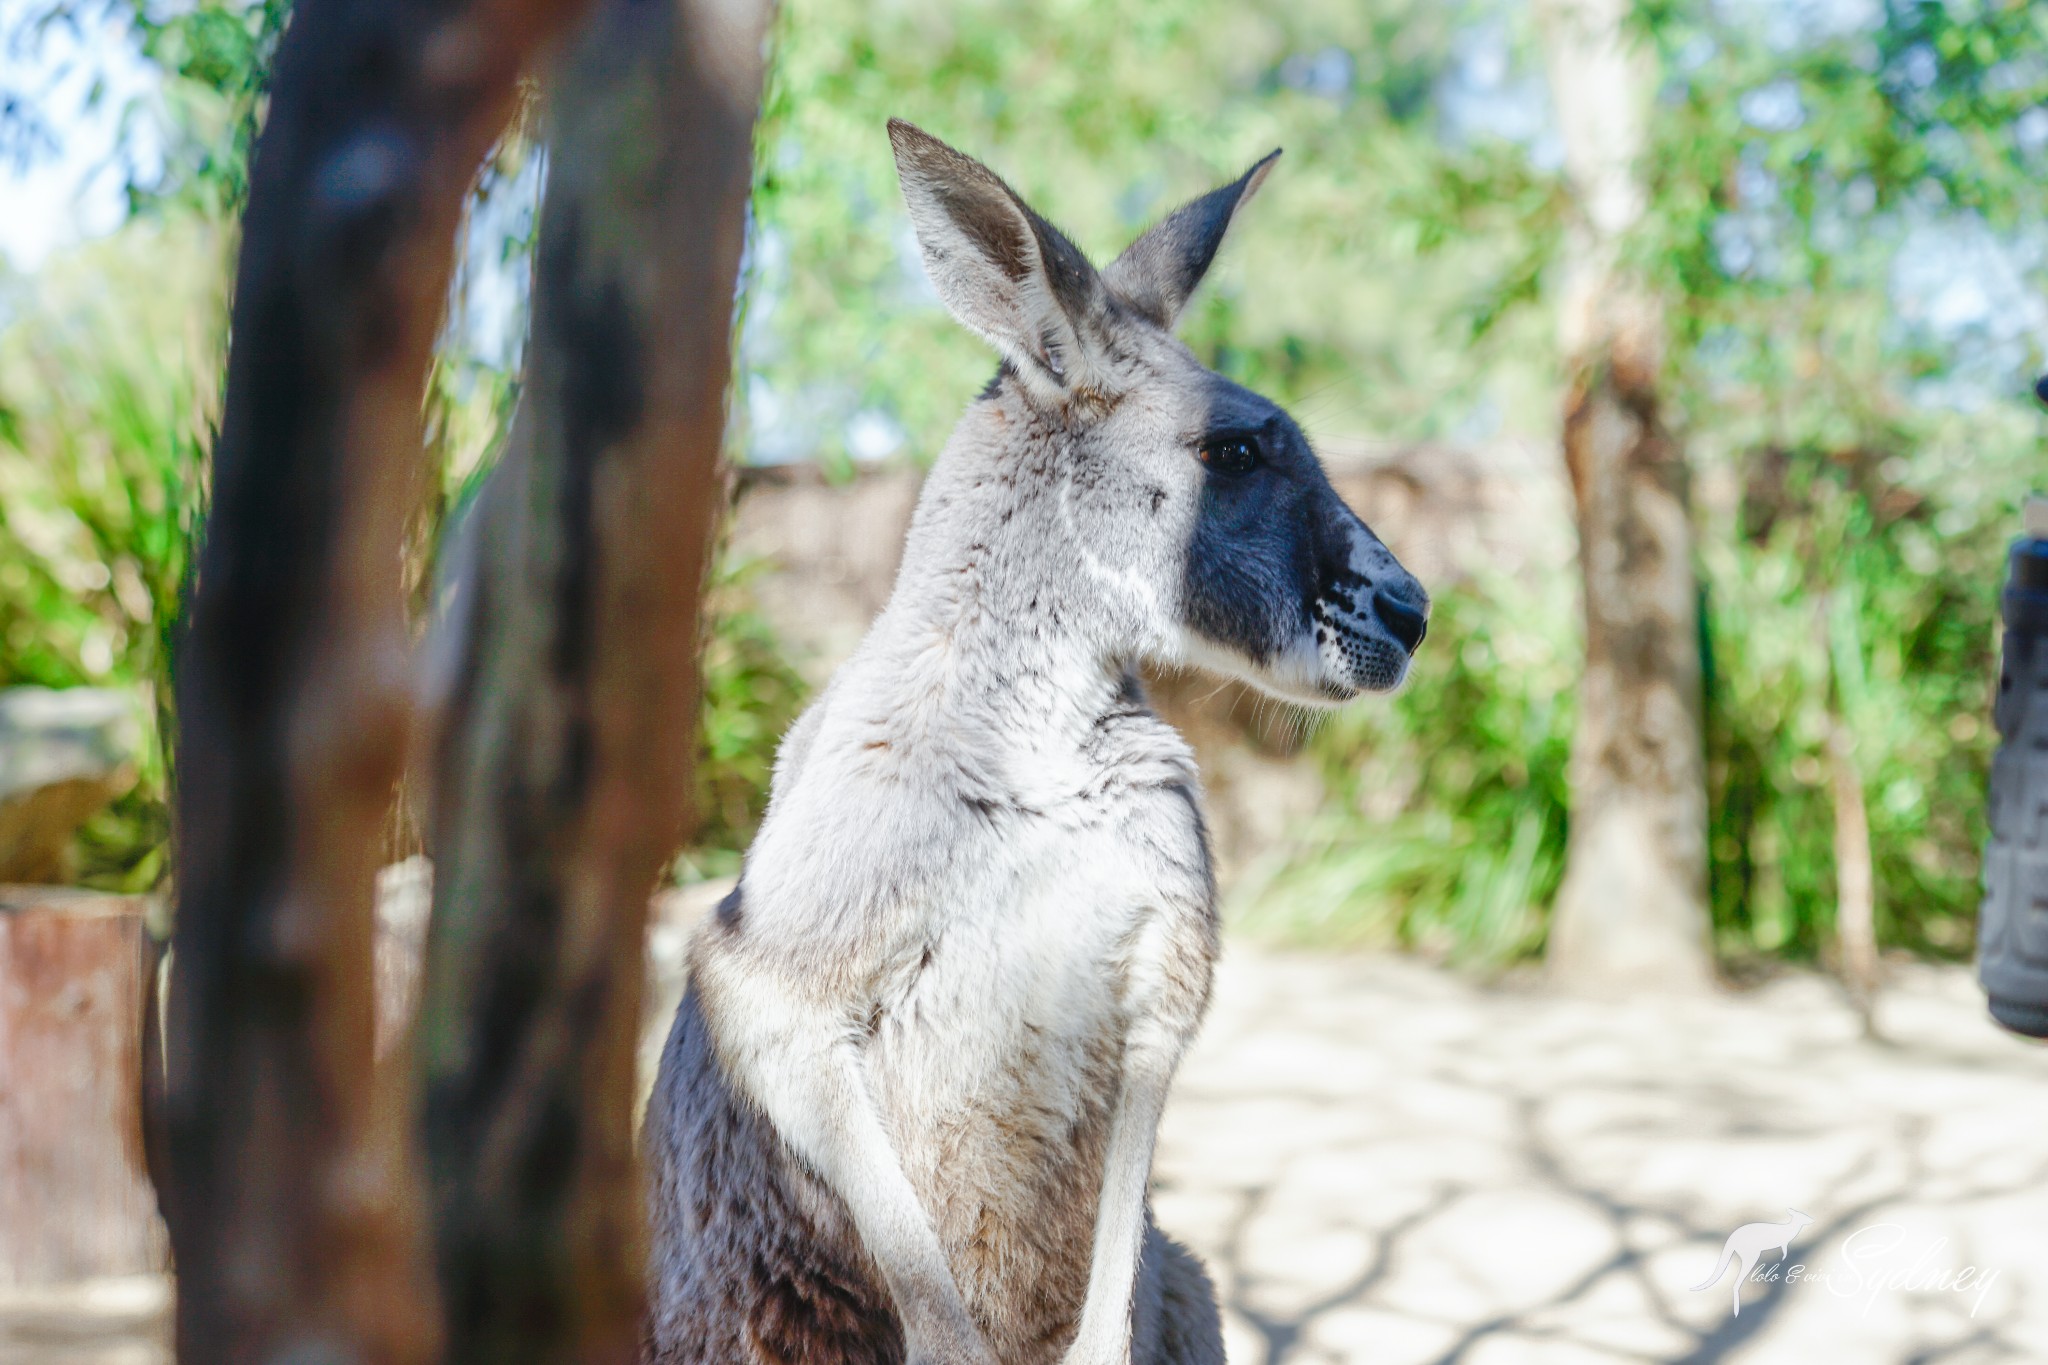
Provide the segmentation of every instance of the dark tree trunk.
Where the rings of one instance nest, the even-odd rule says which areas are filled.
[[[718,469],[731,322],[761,76],[765,0],[609,0],[565,56],[549,89],[550,181],[541,223],[529,375],[509,450],[463,534],[468,569],[449,628],[432,828],[436,887],[418,1041],[450,1362],[627,1365],[637,1357],[642,1314],[644,1210],[631,1128],[648,896],[683,835],[697,712],[698,592],[722,495]]]
[[[1543,0],[1540,15],[1574,201],[1561,332],[1568,366],[1563,445],[1576,507],[1587,653],[1572,755],[1572,811],[1566,873],[1553,913],[1547,962],[1555,979],[1572,987],[1606,991],[1700,989],[1712,979],[1705,890],[1707,821],[1696,581],[1683,453],[1660,419],[1658,392],[1663,347],[1661,310],[1624,265],[1623,241],[1641,217],[1647,196],[1642,174],[1655,73],[1652,58],[1629,28],[1630,0]]]
[[[436,1354],[436,1333],[400,1092],[372,1090],[371,891],[377,846],[410,731],[399,551],[421,464],[420,410],[427,366],[445,295],[460,204],[482,156],[511,113],[520,68],[577,7],[574,0],[301,0],[280,48],[268,117],[254,157],[236,286],[224,418],[214,455],[213,501],[178,663],[177,922],[169,998],[165,1206],[178,1270],[178,1354],[187,1362],[425,1362]]]

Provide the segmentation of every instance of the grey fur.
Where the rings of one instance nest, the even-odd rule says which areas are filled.
[[[955,314],[1004,354],[1000,376],[968,410],[926,482],[893,596],[861,645],[783,742],[770,807],[734,898],[697,933],[689,988],[665,1053],[644,1132],[654,1225],[649,1363],[909,1361],[916,1365],[1212,1365],[1223,1358],[1214,1295],[1198,1263],[1154,1228],[1145,1195],[1154,1136],[1170,1078],[1205,1009],[1217,943],[1214,884],[1191,752],[1145,705],[1133,671],[1142,660],[1202,663],[1297,701],[1326,704],[1400,684],[1409,651],[1376,612],[1393,611],[1412,641],[1428,596],[1334,494],[1301,433],[1278,407],[1205,369],[1165,330],[1268,165],[1171,217],[1101,274],[988,170],[908,125],[891,124],[906,197],[932,279]]]
[[[1148,320],[1170,330],[1210,266],[1239,207],[1254,194],[1281,154],[1275,149],[1237,180],[1179,208],[1131,246],[1103,272],[1106,282]]]

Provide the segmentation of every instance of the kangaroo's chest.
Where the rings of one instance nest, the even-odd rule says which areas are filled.
[[[931,925],[926,941],[897,965],[883,993],[869,1046],[869,1079],[909,1178],[920,1191],[967,1295],[987,1312],[1044,1316],[1044,1331],[1066,1321],[1084,1296],[1108,1130],[1119,1092],[1123,1044],[1134,1017],[1133,983],[1145,976],[1160,916],[1192,913],[1161,896],[1115,821],[1093,829],[1013,829],[996,842]]]
[[[1104,831],[1026,831],[996,844],[937,906],[926,930],[892,966],[881,985],[868,1068],[906,1143],[957,1143],[963,1128],[999,1124],[1013,1140],[1062,1141],[1112,1093],[1124,1027],[1129,939],[1154,897],[1118,856],[1116,837]]]

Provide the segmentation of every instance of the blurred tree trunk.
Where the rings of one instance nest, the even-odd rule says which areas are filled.
[[[1684,455],[1660,421],[1658,386],[1663,357],[1663,320],[1658,302],[1626,266],[1622,244],[1648,206],[1642,171],[1655,77],[1654,59],[1630,28],[1630,0],[1541,0],[1539,18],[1576,212],[1569,239],[1560,333],[1568,367],[1562,443],[1576,506],[1586,631],[1586,659],[1572,759],[1573,804],[1566,875],[1554,910],[1547,957],[1559,983],[1594,990],[1699,989],[1711,980],[1706,893],[1707,802],[1704,778],[1697,600]]]
[[[722,496],[719,465],[732,312],[761,80],[767,0],[606,0],[559,65],[548,91],[550,179],[540,227],[529,374],[507,454],[461,533],[456,599],[438,663],[441,721],[431,839],[437,869],[418,1042],[449,1362],[630,1365],[638,1356],[642,1313],[645,1210],[631,1132],[646,910],[652,889],[682,840],[696,730],[699,589]]]
[[[1863,774],[1855,755],[1853,738],[1842,716],[1830,712],[1826,747],[1834,809],[1833,844],[1837,886],[1836,930],[1841,974],[1867,1034],[1875,1034],[1875,1008],[1880,972],[1874,924],[1874,873],[1868,813],[1863,791]]]
[[[1867,1036],[1876,1037],[1876,1003],[1881,974],[1875,931],[1875,879],[1869,820],[1862,769],[1849,719],[1863,694],[1852,629],[1844,633],[1840,623],[1853,621],[1853,604],[1822,588],[1814,596],[1815,634],[1826,661],[1826,731],[1824,743],[1833,808],[1833,847],[1837,900],[1835,922],[1839,973]]]
[[[401,1092],[372,1087],[371,914],[375,857],[411,720],[399,578],[403,526],[418,492],[424,380],[446,293],[459,208],[482,156],[512,111],[519,70],[577,6],[574,0],[301,0],[280,46],[267,121],[254,156],[235,290],[224,416],[213,458],[213,498],[178,662],[177,916],[168,1010],[163,1199],[178,1273],[177,1352],[185,1362],[425,1362],[436,1355],[435,1321]]]

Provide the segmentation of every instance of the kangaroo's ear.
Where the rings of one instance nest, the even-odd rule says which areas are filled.
[[[1112,290],[1158,326],[1170,329],[1208,270],[1235,216],[1258,190],[1280,154],[1278,148],[1257,163],[1240,178],[1180,207],[1134,242],[1102,274]]]
[[[1079,324],[1090,315],[1099,286],[1098,275],[1080,251],[983,165],[901,119],[888,124],[902,189],[927,273],[944,303],[960,322],[993,344],[1027,380],[1061,389],[1083,382],[1086,363]]]

